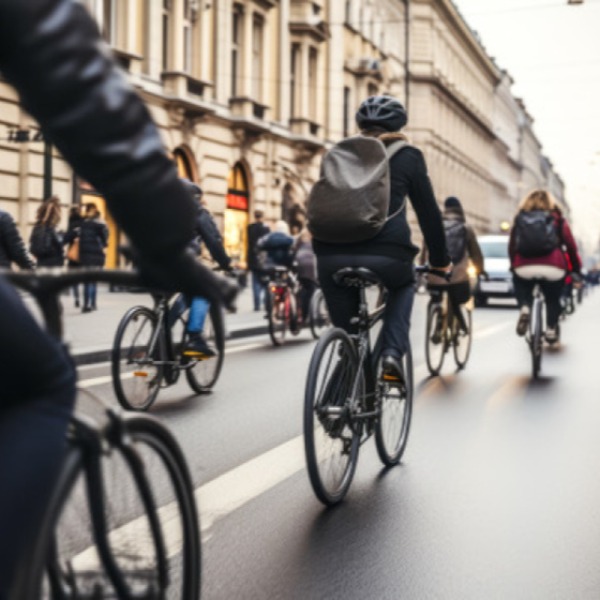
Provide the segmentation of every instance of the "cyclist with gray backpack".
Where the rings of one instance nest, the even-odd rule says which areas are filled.
[[[448,252],[453,265],[452,275],[449,282],[434,274],[428,275],[428,286],[430,290],[434,290],[439,286],[445,286],[454,305],[464,304],[471,298],[472,294],[468,271],[469,264],[471,261],[477,274],[481,276],[484,272],[484,259],[474,230],[467,222],[461,202],[457,197],[451,196],[444,201],[443,222]]]
[[[544,189],[536,189],[525,197],[515,218],[509,240],[509,250],[515,293],[520,310],[516,331],[518,335],[523,336],[528,332],[533,289],[538,282],[545,297],[547,327],[545,337],[548,344],[556,344],[559,339],[558,322],[560,314],[560,297],[569,267],[563,248],[568,254],[573,272],[580,273],[581,263],[576,244],[568,224],[551,194]]]
[[[435,199],[422,152],[408,143],[406,136],[399,131],[407,124],[407,114],[402,104],[392,97],[382,95],[368,97],[360,106],[356,114],[356,121],[361,133],[343,140],[334,146],[323,158],[320,178],[311,191],[308,201],[308,227],[312,234],[319,279],[333,324],[352,334],[357,332],[357,324],[351,321],[359,311],[359,289],[337,286],[332,276],[340,269],[346,267],[364,267],[374,272],[385,286],[388,292],[382,332],[382,365],[385,374],[400,381],[403,377],[401,360],[408,348],[408,338],[414,293],[413,260],[419,249],[411,242],[411,234],[406,215],[406,195],[410,198],[430,252],[431,266],[443,273],[452,271],[447,251],[441,215]]]

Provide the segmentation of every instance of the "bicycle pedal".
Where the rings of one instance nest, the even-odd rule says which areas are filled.
[[[140,371],[134,371],[133,374],[134,377],[146,377],[148,376],[148,372]]]

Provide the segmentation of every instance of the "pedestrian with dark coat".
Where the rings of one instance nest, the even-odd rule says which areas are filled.
[[[93,203],[87,203],[86,208],[85,215],[80,227],[80,235],[79,264],[83,267],[103,267],[105,263],[105,249],[108,243],[108,227],[100,218],[100,214],[97,206]],[[97,309],[97,286],[96,282],[89,282],[84,284],[84,304],[82,308],[82,312],[89,312]]]
[[[35,262],[29,253],[12,217],[7,211],[0,210],[0,267],[5,268],[9,268],[13,262],[23,269],[33,269],[35,266]]]
[[[64,259],[63,240],[57,229],[61,216],[61,210],[59,200],[56,196],[52,196],[41,204],[36,213],[36,221],[30,237],[30,253],[35,256],[38,267],[62,267],[64,263]]]
[[[269,228],[263,221],[264,214],[262,210],[256,209],[254,213],[255,222],[247,226],[247,255],[246,259],[247,267],[251,273],[254,310],[258,312],[261,308],[261,300],[264,296],[265,288],[264,276],[265,274],[258,257],[259,250],[257,246],[259,240],[270,232]]]

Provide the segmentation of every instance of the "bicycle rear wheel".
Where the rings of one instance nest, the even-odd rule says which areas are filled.
[[[319,339],[325,329],[331,326],[331,322],[323,293],[321,289],[317,288],[315,291],[311,300],[309,312],[310,326],[312,335],[315,339]]]
[[[163,365],[155,363],[155,359],[164,360],[164,346],[162,336],[158,336],[154,349],[149,348],[158,322],[157,315],[148,307],[138,306],[130,309],[124,316],[119,324],[115,337],[111,356],[113,389],[119,402],[126,410],[147,410],[156,399],[163,377]]]
[[[532,360],[532,374],[534,378],[538,378],[541,368],[543,345],[543,304],[540,298],[534,298],[530,321],[530,329],[529,342]]]
[[[128,416],[121,425],[128,441],[123,447],[113,447],[112,452],[101,459],[100,486],[89,484],[96,481],[87,465],[80,474],[56,522],[47,573],[41,597],[45,600],[60,598],[141,598],[183,600],[199,598],[201,561],[198,519],[192,484],[183,455],[173,438],[160,423],[146,417]],[[106,536],[91,534],[100,517],[105,519]],[[101,540],[107,540],[106,550],[115,571],[107,573]],[[144,493],[152,499],[150,506],[144,499]],[[153,520],[157,525],[157,534],[153,534]]]
[[[408,439],[412,414],[413,394],[413,372],[412,355],[410,347],[402,361],[405,379],[404,385],[391,384],[380,379],[380,367],[378,371],[378,401],[380,408],[380,414],[376,422],[375,433],[376,446],[380,458],[386,466],[392,466],[398,464],[404,452]]]
[[[464,321],[467,326],[467,331],[461,329],[458,318],[454,317],[453,322],[453,333],[452,337],[453,343],[453,349],[455,362],[458,368],[463,370],[469,358],[472,341],[472,311],[467,309],[465,305],[462,304],[456,309],[461,311]]]
[[[357,427],[352,423],[348,405],[352,400],[353,386],[358,368],[358,361],[353,343],[343,330],[335,328],[329,330],[321,337],[314,350],[309,367],[305,391],[304,418],[304,433],[305,453],[310,481],[317,498],[326,505],[332,505],[341,501],[349,488],[357,464],[360,435]]]
[[[427,310],[426,333],[425,345],[427,365],[431,375],[435,376],[439,374],[443,363],[446,350],[446,334],[444,326],[444,317],[440,303],[429,301]]]
[[[215,356],[204,360],[196,360],[192,359],[185,367],[186,377],[189,384],[193,391],[200,394],[208,391],[214,386],[218,379],[223,365],[225,348],[223,324],[219,306],[212,303],[206,318],[203,329],[203,336],[210,348],[215,352]]]
[[[287,319],[289,308],[288,288],[283,292],[268,290],[266,299],[268,315],[268,327],[270,338],[275,346],[279,346],[284,343],[287,323]]]

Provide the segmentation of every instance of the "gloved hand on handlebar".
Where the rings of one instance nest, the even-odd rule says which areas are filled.
[[[150,287],[172,292],[182,292],[191,296],[202,296],[213,302],[222,303],[229,312],[236,312],[235,302],[239,289],[238,285],[230,278],[218,274],[198,262],[191,249],[186,249],[177,256],[154,258],[150,261],[139,254],[135,253],[135,260],[144,283]]]

